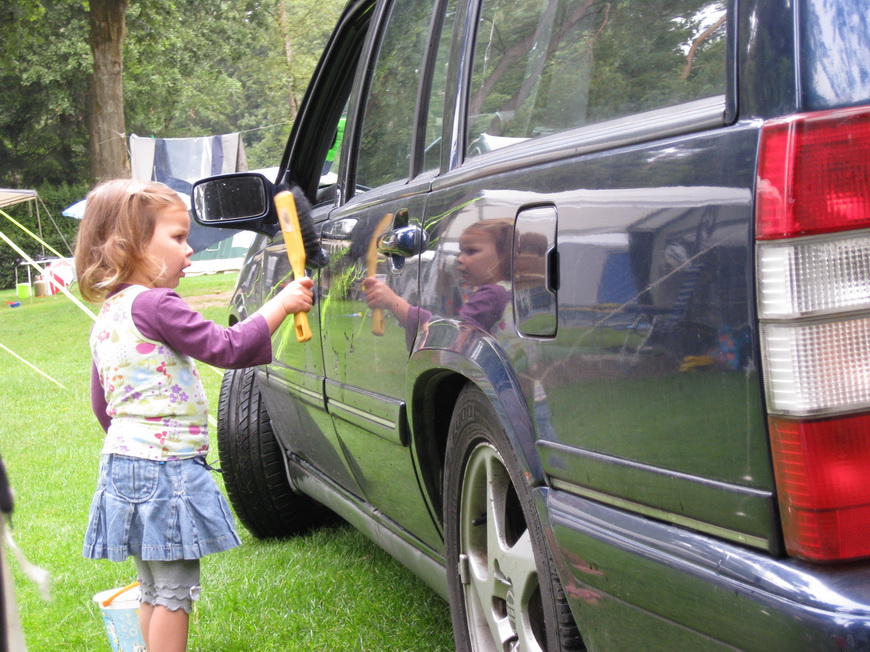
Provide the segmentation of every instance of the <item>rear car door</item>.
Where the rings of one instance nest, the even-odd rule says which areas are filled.
[[[537,429],[537,448],[545,473],[555,487],[771,551],[779,544],[770,526],[775,507],[752,329],[755,319],[751,283],[754,156],[758,133],[754,125],[733,124],[736,109],[725,102],[732,81],[726,63],[726,4],[696,0],[662,3],[524,3],[521,12],[513,0],[481,0],[469,70],[453,72],[467,96],[458,98],[455,131],[460,139],[450,171],[436,179],[427,207],[437,269],[449,269],[457,257],[461,235],[472,223],[514,220],[512,300],[498,325],[490,330],[516,371]],[[424,283],[421,300],[432,314],[444,314],[444,290]],[[699,435],[716,432],[715,445]]]

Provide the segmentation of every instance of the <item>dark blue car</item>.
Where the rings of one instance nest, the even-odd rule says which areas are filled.
[[[327,519],[330,509],[363,531],[449,600],[459,650],[869,650],[870,629],[870,10],[856,0],[352,0],[342,15],[309,87],[274,182],[254,174],[205,179],[193,192],[199,221],[257,231],[232,303],[233,322],[256,309],[292,272],[272,201],[277,186],[296,185],[313,206],[301,216],[318,301],[308,316],[313,339],[299,345],[292,322],[274,335],[272,365],[227,373],[222,390],[218,434],[229,494],[239,517],[257,537],[291,535]]]

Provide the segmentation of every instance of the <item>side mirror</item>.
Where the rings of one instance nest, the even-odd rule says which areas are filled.
[[[279,229],[273,201],[274,185],[260,173],[236,173],[202,179],[194,183],[191,192],[191,208],[193,216],[197,223],[207,226],[252,230],[273,236]]]

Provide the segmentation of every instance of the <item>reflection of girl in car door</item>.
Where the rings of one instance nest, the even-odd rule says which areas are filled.
[[[460,317],[489,332],[505,329],[504,312],[510,297],[510,254],[514,220],[505,218],[479,221],[466,228],[459,238],[460,252],[455,261],[456,268],[464,284],[470,288],[471,292],[458,311]],[[414,336],[417,323],[426,323],[432,318],[431,313],[410,304],[391,289],[384,281],[372,276],[363,280],[363,288],[369,308],[389,309],[405,328],[409,338]]]

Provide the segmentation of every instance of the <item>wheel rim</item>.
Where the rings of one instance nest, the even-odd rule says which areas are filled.
[[[535,651],[544,649],[544,627],[539,584],[532,543],[520,503],[502,459],[491,444],[482,443],[474,448],[468,460],[463,479],[459,520],[460,559],[467,570],[463,586],[469,635],[473,650],[493,649]]]

